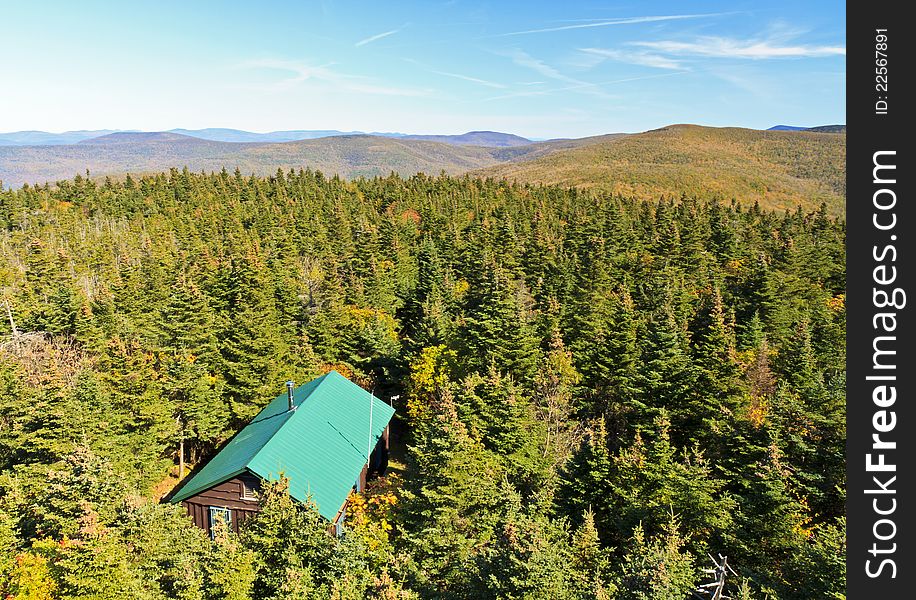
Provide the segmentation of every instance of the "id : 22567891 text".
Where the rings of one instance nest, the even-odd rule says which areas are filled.
[[[887,29],[879,28],[875,30],[875,90],[877,94],[875,105],[875,114],[886,115],[888,110],[888,40]]]

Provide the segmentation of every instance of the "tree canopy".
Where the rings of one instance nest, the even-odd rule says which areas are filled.
[[[305,170],[258,177],[226,172],[199,174],[173,171],[101,182],[82,176],[53,185],[0,191],[0,588],[7,598],[232,598],[683,599],[700,580],[707,552],[722,553],[742,576],[729,589],[742,597],[835,598],[845,589],[845,369],[845,223],[824,210],[773,212],[689,196],[650,202],[604,192],[443,176],[385,177],[348,181]],[[350,523],[341,539],[330,538],[314,509],[291,501],[281,481],[264,486],[261,511],[238,534],[223,530],[211,540],[176,507],[156,502],[176,484],[181,439],[190,465],[203,463],[290,380],[302,382],[334,367],[385,399],[399,394],[392,470],[353,498]]]

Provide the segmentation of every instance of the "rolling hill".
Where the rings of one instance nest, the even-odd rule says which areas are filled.
[[[84,145],[105,146],[139,144],[149,143],[168,144],[174,143],[197,144],[203,140],[188,136],[170,132],[114,132],[104,135],[82,140],[77,144]]]
[[[117,131],[115,130],[89,130],[69,131],[58,133],[53,133],[42,131],[29,130],[13,132],[0,133],[0,146],[56,145],[74,144],[86,139],[102,136]]]
[[[270,174],[279,169],[308,167],[347,178],[379,176],[394,172],[407,176],[420,172],[461,174],[508,179],[520,182],[579,186],[647,198],[687,194],[737,200],[774,209],[793,208],[799,204],[811,209],[826,201],[832,214],[845,213],[845,133],[823,133],[804,131],[772,131],[675,125],[638,134],[613,134],[589,138],[518,144],[518,140],[503,140],[508,145],[487,147],[437,141],[444,136],[429,136],[436,141],[398,137],[344,135],[280,143],[212,141],[177,133],[116,132],[68,145],[46,146],[0,146],[0,179],[7,187],[65,179],[88,170],[92,176],[147,173],[187,166],[191,171],[214,171],[239,168],[243,173]],[[505,134],[473,132],[465,136],[465,143],[484,137],[492,143]]]
[[[213,141],[236,142],[284,142],[361,133],[359,132],[344,132],[337,130],[288,130],[259,133],[227,128],[207,128],[194,130],[184,129],[172,129],[167,133],[175,133]]]
[[[558,184],[599,189],[622,194],[651,198],[663,195],[678,197],[682,195],[715,196],[725,200],[734,198],[746,204],[758,201],[762,207],[779,210],[800,205],[813,209],[824,201],[832,214],[845,213],[845,134],[701,127],[692,125],[674,125],[628,136],[603,136],[581,140],[572,147],[557,147],[538,156],[520,157],[476,171],[475,175],[533,183]]]
[[[489,147],[512,147],[528,145],[532,143],[532,140],[511,134],[489,131],[474,131],[459,135],[405,135],[401,139],[433,141],[456,145],[467,145]]]
[[[210,141],[173,134],[115,133],[69,145],[37,146],[0,146],[0,180],[7,186],[18,186],[24,183],[41,183],[69,178],[87,171],[94,175],[115,175],[127,172],[142,173],[167,169],[171,166],[187,166],[194,169],[211,169],[217,165],[235,165],[233,154],[245,149],[245,145]]]
[[[454,145],[436,142],[362,135],[329,137],[284,143],[239,143],[212,141],[174,133],[115,133],[69,145],[0,147],[0,181],[9,186],[60,180],[88,171],[94,176],[155,172],[185,166],[194,171],[217,171],[224,167],[230,170],[238,167],[243,173],[270,174],[279,169],[309,167],[347,178],[382,175],[394,172],[409,176],[418,172],[459,174],[498,163],[527,153],[542,150],[536,144],[512,148],[490,148]]]
[[[826,125],[808,128],[806,131],[814,132],[829,133],[846,133],[846,125],[835,124],[837,125]]]

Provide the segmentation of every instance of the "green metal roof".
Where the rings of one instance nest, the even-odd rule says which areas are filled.
[[[377,443],[394,413],[394,409],[334,370],[295,389],[294,396],[295,411],[289,411],[287,396],[285,392],[272,401],[215,456],[186,483],[170,502],[177,503],[249,470],[263,479],[278,479],[281,473],[288,478],[290,495],[303,503],[310,497],[324,518],[332,520],[348,495],[366,461],[369,442],[370,401],[372,408],[372,447]]]

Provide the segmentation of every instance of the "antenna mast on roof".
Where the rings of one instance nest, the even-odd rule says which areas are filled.
[[[369,424],[367,448],[366,477],[368,481],[372,448],[372,430],[373,410],[374,388],[372,393],[370,394],[369,401]]]

